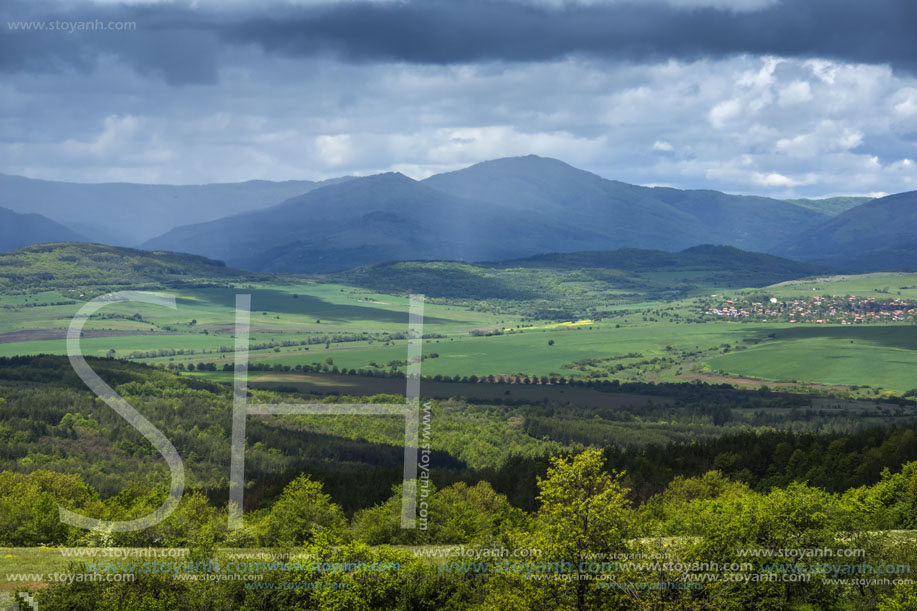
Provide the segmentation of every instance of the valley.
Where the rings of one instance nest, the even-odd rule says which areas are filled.
[[[907,484],[917,453],[917,355],[917,272],[846,273],[829,262],[798,261],[723,245],[692,244],[678,251],[634,248],[531,254],[536,248],[520,243],[480,250],[493,237],[468,225],[440,240],[429,209],[417,217],[430,233],[425,243],[407,241],[404,220],[376,212],[355,224],[329,218],[325,245],[281,245],[263,254],[263,236],[254,231],[240,269],[203,255],[75,242],[34,244],[0,255],[0,537],[9,569],[18,557],[45,568],[58,565],[35,547],[68,545],[83,549],[179,546],[198,557],[224,559],[259,548],[270,554],[292,544],[339,550],[344,559],[365,553],[410,561],[445,543],[516,546],[543,536],[544,492],[558,469],[592,469],[601,486],[621,486],[616,506],[642,531],[677,542],[685,559],[717,536],[686,515],[712,510],[732,493],[744,502],[777,502],[781,495],[826,495],[834,531],[856,525],[881,532],[917,527],[907,510]],[[243,528],[227,529],[233,419],[238,295],[251,295],[246,395],[250,404],[357,404],[372,407],[407,405],[410,295],[424,295],[418,376],[425,463],[433,509],[430,530],[401,529],[396,522],[404,474],[405,418],[399,415],[272,415],[246,419]],[[156,527],[120,535],[78,529],[58,521],[56,502],[107,521],[145,515],[162,501],[171,472],[142,436],[85,387],[67,358],[67,333],[79,310],[94,300],[105,306],[81,322],[80,350],[93,370],[169,439],[182,459],[186,489],[175,513]],[[434,188],[396,175],[317,185],[301,198],[375,196],[422,206]],[[811,215],[847,215],[874,200],[790,203]],[[285,223],[282,214],[269,224],[242,217],[213,221],[216,242],[232,234],[233,222],[278,233]],[[357,239],[373,226],[377,246],[349,250],[335,226]],[[603,195],[648,193],[577,175]],[[503,230],[486,202],[461,216]],[[458,190],[432,198],[444,206],[489,195]],[[175,299],[175,309],[125,299],[133,294]],[[449,565],[421,560],[408,569],[418,576]],[[654,198],[690,204],[684,193],[652,190]],[[638,536],[626,547],[656,554],[657,546]],[[492,254],[491,260],[449,260],[454,252]],[[141,592],[156,587],[133,567]],[[499,591],[498,582],[481,576],[487,592]],[[18,585],[0,578],[0,596]],[[428,260],[399,260],[418,249]],[[301,210],[299,197],[278,209]],[[86,565],[107,573],[116,563]],[[30,586],[44,588],[48,581],[37,575]],[[537,159],[544,169],[570,169]],[[862,510],[857,493],[874,499]],[[48,590],[66,597],[72,585]]]
[[[740,374],[748,385],[771,382],[817,387],[864,387],[847,393],[862,395],[866,387],[900,393],[915,387],[908,368],[916,364],[914,349],[917,337],[910,319],[891,315],[859,319],[854,329],[838,318],[799,327],[790,315],[762,316],[732,318],[710,314],[727,303],[809,303],[824,304],[832,296],[851,304],[857,292],[872,310],[901,311],[902,300],[917,298],[917,274],[824,277],[753,288],[740,287],[739,282],[755,282],[755,269],[737,267],[737,251],[712,252],[681,267],[667,254],[668,269],[647,252],[637,272],[632,262],[641,258],[641,251],[630,251],[590,266],[581,260],[535,260],[488,266],[442,263],[402,264],[323,277],[259,276],[210,265],[204,259],[173,263],[175,274],[142,283],[118,285],[117,270],[101,272],[97,278],[73,276],[58,287],[39,285],[31,292],[19,291],[1,296],[0,357],[24,354],[65,354],[65,332],[74,314],[87,299],[127,288],[149,288],[176,296],[176,311],[147,304],[113,303],[87,321],[81,345],[86,355],[118,358],[201,375],[230,368],[232,362],[235,294],[252,294],[251,362],[253,371],[351,373],[359,377],[404,374],[407,292],[426,293],[423,375],[427,379],[558,378],[581,381],[672,382]],[[49,253],[3,255],[0,277],[28,277],[23,258],[68,257],[71,247],[63,246]],[[761,283],[818,269],[780,269],[757,271]],[[92,255],[102,260],[114,253],[97,246]],[[374,291],[384,285],[405,291],[393,295]],[[717,270],[731,264],[732,277]],[[348,280],[366,285],[338,284]]]
[[[407,545],[411,556],[445,543],[516,544],[542,512],[545,480],[566,461],[590,456],[621,470],[622,500],[642,526],[688,545],[699,529],[679,517],[686,508],[672,497],[681,486],[740,486],[744,498],[767,498],[805,482],[835,499],[834,516],[860,515],[849,495],[854,486],[875,486],[880,473],[915,457],[917,334],[910,318],[878,314],[905,311],[917,294],[917,273],[835,275],[825,268],[726,247],[699,246],[677,253],[633,249],[548,255],[503,262],[396,262],[325,274],[300,275],[242,271],[199,256],[70,243],[29,246],[0,257],[0,488],[1,540],[10,558],[49,568],[59,562],[34,550],[47,543],[90,548],[178,545],[218,559],[319,536],[289,529],[285,507],[316,506],[312,519],[336,540],[386,555],[390,545]],[[250,403],[405,404],[409,294],[425,293],[419,385],[436,519],[431,530],[400,530],[392,524],[403,474],[403,416],[283,415],[250,418],[246,434],[245,521],[242,531],[225,530],[235,354],[236,295],[251,295],[247,384]],[[80,346],[92,369],[169,438],[182,457],[187,485],[178,511],[161,526],[113,537],[65,526],[48,513],[57,501],[108,520],[140,515],[157,504],[169,482],[169,470],[144,439],[87,389],[67,360],[66,334],[74,315],[92,299],[107,305],[84,321]],[[857,520],[873,529],[911,528],[910,518],[871,513]],[[175,297],[176,309],[122,300],[119,291]],[[491,525],[454,521],[470,515],[506,516]],[[825,317],[833,308],[838,318],[822,324],[796,314],[797,309]],[[423,562],[411,571],[435,570],[443,565]],[[19,587],[0,579],[0,593]],[[842,317],[865,313],[856,324]],[[769,318],[764,303],[780,314]]]

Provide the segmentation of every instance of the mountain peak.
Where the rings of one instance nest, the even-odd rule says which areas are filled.
[[[506,157],[480,162],[458,171],[444,174],[445,175],[454,174],[460,172],[470,172],[483,169],[513,172],[542,171],[547,168],[557,171],[569,171],[579,173],[589,173],[558,159],[531,154],[523,156]]]
[[[418,182],[400,172],[394,171],[381,173],[369,175],[355,178],[354,180],[394,184],[395,183],[411,183]]]
[[[541,210],[551,207],[563,206],[571,199],[593,198],[598,191],[614,183],[591,173],[578,169],[560,160],[532,155],[520,157],[508,157],[482,162],[460,170],[439,174],[426,179],[421,182],[435,189],[460,197],[479,200],[502,205],[512,202],[527,200],[527,205],[512,207],[517,211],[531,211],[533,206]]]

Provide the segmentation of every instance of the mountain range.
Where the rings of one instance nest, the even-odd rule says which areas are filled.
[[[329,272],[389,260],[453,260],[480,261],[522,258],[546,252],[605,251],[624,248],[680,250],[700,244],[722,244],[752,251],[782,254],[777,246],[805,236],[831,219],[831,212],[857,201],[831,201],[821,210],[817,199],[793,202],[764,197],[731,195],[714,191],[637,186],[610,180],[553,159],[528,156],[489,161],[417,181],[399,174],[386,174],[353,179],[345,183],[324,186],[270,208],[175,229],[142,245],[146,248],[186,251],[218,259],[245,269],[293,272]]]
[[[909,271],[917,269],[917,191],[910,191],[873,200],[853,208],[833,218],[804,235],[781,245],[780,251],[789,257],[821,263],[848,270],[861,272],[882,270]]]
[[[142,248],[191,252],[224,261],[236,267],[263,271],[318,272],[334,271],[374,262],[401,259],[452,259],[507,258],[537,251],[559,239],[574,240],[577,235],[564,235],[552,226],[547,215],[535,213],[516,219],[486,202],[457,197],[430,187],[397,173],[387,173],[351,180],[340,184],[319,188],[268,209],[195,225],[177,228],[144,244]]]
[[[237,183],[174,186],[170,185],[119,183],[86,184],[49,181],[0,174],[0,206],[21,213],[37,213],[69,227],[92,241],[115,245],[137,245],[180,225],[217,219],[221,217],[272,205],[322,185],[311,181],[272,182],[259,180]]]
[[[32,213],[21,214],[0,206],[0,252],[10,251],[35,243],[64,241],[75,242],[85,241],[86,237],[56,222],[41,215]]]
[[[548,252],[605,251],[626,248],[678,251],[702,244],[718,244],[812,262],[847,271],[917,269],[917,205],[917,193],[904,193],[877,199],[849,197],[818,200],[784,200],[711,191],[638,186],[610,180],[553,159],[531,156],[488,161],[418,181],[397,173],[344,178],[321,182],[245,183],[180,187],[148,185],[69,185],[0,175],[0,205],[15,198],[2,188],[9,184],[28,186],[19,193],[44,189],[55,197],[17,199],[20,205],[71,227],[93,241],[196,254],[223,261],[242,270],[321,273],[395,260],[495,261],[526,258]],[[71,204],[64,195],[73,186]],[[107,231],[118,236],[101,239]]]

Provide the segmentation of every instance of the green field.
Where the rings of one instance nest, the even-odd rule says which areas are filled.
[[[912,323],[857,326],[825,325],[774,325],[774,337],[757,345],[749,346],[748,350],[714,357],[705,362],[709,369],[728,375],[746,376],[762,380],[795,381],[829,385],[866,385],[900,393],[917,387],[917,330]],[[917,301],[917,273],[887,273],[834,276],[780,283],[764,289],[731,293],[727,295],[747,293],[762,294],[782,299],[803,299],[815,296],[856,296],[881,300],[895,298]]]
[[[848,294],[870,296],[874,297],[885,294],[913,299],[917,299],[917,273],[887,272],[858,275],[848,275],[821,277],[814,279],[793,281],[776,284],[768,288],[774,295],[782,297],[795,297],[810,296],[814,292],[826,293],[836,295],[844,295]]]
[[[917,387],[917,329],[912,325],[870,325],[853,328],[834,325],[800,326],[763,322],[693,321],[687,317],[698,309],[692,300],[636,303],[607,313],[602,320],[570,327],[557,326],[553,321],[522,321],[514,315],[478,311],[467,306],[430,303],[425,306],[423,376],[583,376],[626,381],[672,381],[721,375],[746,377],[755,380],[847,386],[872,386],[901,392]],[[339,285],[309,283],[176,290],[177,311],[146,304],[116,303],[87,322],[81,344],[85,355],[124,358],[170,366],[215,362],[219,369],[232,361],[235,294],[252,293],[251,363],[290,366],[328,364],[342,369],[385,370],[402,367],[406,358],[407,300],[404,296],[378,294]],[[0,322],[0,356],[27,354],[65,354],[65,332],[79,305],[40,305],[59,302],[55,296],[43,291],[28,307],[19,294],[13,302],[5,301]],[[818,283],[855,294],[888,283],[888,275]],[[798,283],[773,287],[773,293],[786,296],[804,295],[810,285]],[[917,278],[894,276],[901,287]],[[511,331],[486,335],[501,328]]]
[[[774,340],[764,342],[747,350],[713,358],[706,362],[711,368],[731,373],[774,380],[803,381],[834,385],[868,385],[900,392],[917,388],[917,328],[910,326],[862,327],[823,326],[781,329]]]
[[[716,284],[736,286],[744,269],[753,282],[774,276],[757,254],[730,272],[716,251],[695,255],[695,260],[653,271],[634,253],[615,254],[620,269],[578,268],[602,263],[603,253],[554,255],[552,270],[537,260],[499,267],[446,263],[412,263],[377,266],[335,276],[364,286],[335,283],[326,278],[254,275],[222,268],[199,258],[64,245],[4,256],[7,289],[0,294],[0,356],[66,353],[64,337],[73,316],[89,298],[128,288],[133,269],[136,288],[176,297],[177,310],[141,303],[113,303],[86,322],[81,346],[85,355],[128,359],[182,371],[203,363],[221,370],[233,363],[236,294],[252,294],[250,354],[254,377],[265,369],[304,366],[379,374],[404,369],[407,352],[407,286],[430,291],[424,310],[423,376],[538,376],[642,382],[725,381],[752,386],[765,382],[845,387],[866,386],[901,392],[917,387],[914,325],[875,323],[852,328],[835,325],[789,325],[784,322],[715,320],[703,314],[706,308],[732,296],[805,300],[812,297],[855,295],[873,300],[917,299],[917,274],[885,273],[797,280],[760,288],[713,288]],[[566,328],[560,322],[591,321]],[[48,277],[57,268],[57,281]]]

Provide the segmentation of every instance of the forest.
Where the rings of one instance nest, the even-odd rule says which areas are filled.
[[[183,562],[163,566],[108,557],[69,557],[65,570],[74,575],[119,575],[118,581],[54,583],[33,591],[43,609],[489,609],[902,608],[917,592],[908,582],[917,522],[917,436],[907,399],[884,416],[898,420],[878,427],[848,409],[844,417],[811,409],[804,397],[697,384],[629,387],[657,398],[680,394],[679,400],[640,408],[574,410],[561,404],[469,406],[457,400],[428,402],[436,427],[425,529],[400,529],[402,450],[391,436],[398,419],[333,416],[277,416],[251,420],[245,446],[248,463],[244,527],[228,530],[227,509],[231,389],[220,384],[113,359],[89,359],[95,372],[167,434],[185,458],[188,486],[177,509],[155,527],[133,532],[86,531],[60,522],[58,506],[110,521],[146,515],[161,504],[168,490],[166,465],[144,439],[82,385],[64,357],[13,357],[0,361],[0,403],[6,416],[0,431],[0,543],[14,555],[47,548],[187,550]],[[596,437],[576,439],[577,421],[586,430],[590,423],[681,417],[685,428],[724,427],[723,404],[738,412],[772,415],[768,423],[704,440],[595,444]],[[340,396],[324,397],[285,393],[284,400],[342,400]],[[252,401],[278,401],[275,392],[252,390]],[[231,561],[251,554],[270,558],[258,565]],[[397,402],[397,396],[359,397],[364,402]],[[473,438],[478,451],[461,453]],[[544,425],[561,422],[556,433]]]

